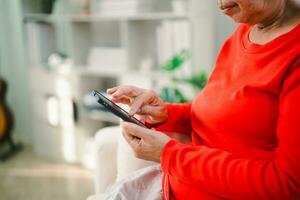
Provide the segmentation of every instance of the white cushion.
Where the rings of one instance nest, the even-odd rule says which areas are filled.
[[[154,162],[151,162],[136,158],[133,151],[129,145],[126,141],[123,136],[119,137],[117,155],[117,182],[134,172],[142,168],[144,168],[151,165],[158,164]]]
[[[140,169],[158,163],[151,162],[136,158],[131,148],[122,135],[120,126],[110,127],[104,128],[98,131],[95,136],[96,148],[96,155],[95,178],[95,186],[96,194],[100,194],[104,193],[109,186],[118,181],[128,176],[134,172]]]
[[[120,136],[120,128],[118,127],[110,127],[108,128],[104,128],[98,131],[95,136],[96,146],[96,152],[95,179],[95,186],[96,194],[100,194],[104,192],[107,188],[107,187],[115,182],[117,173],[117,163],[116,165],[117,159],[117,147],[118,139]]]

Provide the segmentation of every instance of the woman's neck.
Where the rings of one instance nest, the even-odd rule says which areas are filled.
[[[300,8],[298,7],[294,7],[288,4],[286,4],[284,9],[283,9],[279,12],[277,12],[277,15],[274,15],[268,19],[265,20],[252,26],[252,28],[249,34],[249,40],[253,43],[262,45],[276,38],[277,37],[290,31],[296,26],[300,23]]]
[[[300,6],[296,4],[289,0],[287,1],[283,1],[281,5],[279,5],[277,10],[271,15],[265,19],[258,23],[254,25],[257,29],[264,32],[264,31],[268,31],[274,29],[279,28],[283,26],[288,26],[291,24],[299,23],[300,15]]]

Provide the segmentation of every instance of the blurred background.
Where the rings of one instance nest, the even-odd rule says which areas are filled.
[[[94,192],[93,171],[95,164],[95,133],[104,127],[117,125],[120,121],[97,104],[89,94],[94,88],[105,94],[106,89],[118,85],[132,85],[155,90],[167,102],[182,102],[191,101],[204,85],[212,69],[220,47],[234,29],[236,25],[218,10],[217,2],[212,0],[7,0],[0,0],[0,159],[0,199],[7,200],[85,199]]]

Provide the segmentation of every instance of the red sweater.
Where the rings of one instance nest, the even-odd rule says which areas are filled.
[[[171,192],[177,200],[236,199],[276,199],[281,200],[300,199],[300,24],[291,31],[279,37],[264,45],[256,45],[248,41],[249,26],[242,24],[224,45],[216,62],[216,66],[206,86],[191,104],[168,104],[169,118],[158,130],[163,131],[174,131],[192,135],[192,144],[181,144],[173,140],[166,144],[161,159],[161,166],[165,175],[163,188],[168,200]]]

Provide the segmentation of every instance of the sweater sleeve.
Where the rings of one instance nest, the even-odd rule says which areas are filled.
[[[168,132],[186,133],[187,134],[191,133],[191,121],[190,117],[191,107],[191,103],[184,103],[180,104],[167,104],[168,114],[168,119],[161,125],[157,127],[156,128],[157,131]]]
[[[264,159],[252,157],[244,157],[225,151],[204,146],[198,146],[184,145],[172,140],[168,142],[163,151],[161,162],[163,171],[169,175],[196,185],[201,188],[213,194],[225,196],[231,199],[300,199],[300,135],[300,63],[298,62],[292,73],[288,75],[283,84],[279,102],[279,113],[277,125],[277,135],[279,143],[272,159]]]

